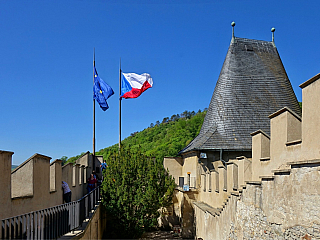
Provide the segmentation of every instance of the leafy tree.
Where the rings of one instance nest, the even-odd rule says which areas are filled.
[[[175,114],[171,116],[170,121],[174,121],[178,120],[177,115]]]
[[[154,124],[152,122],[150,125],[150,128],[153,128],[154,126]]]
[[[163,119],[162,123],[166,123],[170,120],[168,119],[170,118],[167,117],[163,118]]]
[[[125,238],[135,238],[140,237],[143,232],[151,229],[157,226],[157,219],[160,214],[159,209],[172,203],[172,196],[175,186],[174,180],[164,169],[162,163],[163,159],[150,158],[138,151],[136,152],[128,149],[122,149],[120,153],[114,151],[107,161],[108,167],[104,174],[104,180],[102,184],[102,202],[108,213],[112,218],[110,230],[111,229],[118,235],[110,237]]]
[[[67,156],[63,156],[60,158],[62,161],[62,166],[66,164],[68,157]]]

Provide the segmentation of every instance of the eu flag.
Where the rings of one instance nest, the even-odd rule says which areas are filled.
[[[114,94],[114,93],[113,89],[98,76],[95,66],[94,68],[94,80],[93,93],[93,97],[99,104],[103,111],[106,111],[109,107],[107,103],[107,99]]]

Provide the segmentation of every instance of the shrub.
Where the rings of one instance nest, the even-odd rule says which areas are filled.
[[[175,185],[173,178],[167,173],[163,167],[163,159],[159,159],[148,157],[140,152],[134,152],[128,149],[124,149],[119,154],[116,150],[107,161],[108,166],[104,174],[104,179],[102,185],[102,202],[108,213],[112,218],[110,229],[117,233],[117,238],[137,238],[144,232],[152,229],[157,226],[157,219],[160,215],[159,208],[170,205]]]

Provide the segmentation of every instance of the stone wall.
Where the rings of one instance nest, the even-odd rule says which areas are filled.
[[[320,111],[318,102],[320,101],[320,74],[301,84],[303,100],[302,118],[286,107],[270,115],[270,136],[260,130],[252,133],[252,159],[244,156],[214,159],[207,153],[208,159],[201,159],[198,154],[193,153],[191,159],[196,166],[188,171],[195,173],[197,181],[192,200],[188,200],[186,205],[184,201],[190,193],[180,190],[179,194],[184,196],[176,199],[184,199],[175,203],[181,209],[188,208],[187,215],[180,211],[181,217],[180,225],[190,232],[184,237],[191,237],[190,229],[193,231],[193,236],[206,239],[320,239],[320,187],[318,183],[320,179],[320,149],[319,145],[320,139]],[[177,178],[183,176],[184,170],[184,163],[188,162],[189,156],[184,156],[180,170],[176,165],[175,174],[181,170],[181,175],[173,176]]]
[[[4,151],[0,151],[0,168],[1,172],[0,181],[1,188],[0,201],[0,219],[8,218],[26,213],[59,205],[63,203],[63,193],[61,185],[62,180],[67,182],[72,192],[72,201],[78,200],[87,193],[86,186],[86,180],[92,171],[92,155],[88,152],[79,158],[74,165],[70,163],[61,167],[62,160],[56,160],[50,163],[51,158],[40,154],[35,154],[24,162],[11,172],[12,158],[13,152]],[[100,166],[100,161],[96,159],[96,166]]]
[[[276,173],[273,178],[264,179],[260,182],[247,182],[244,188],[237,194],[231,194],[225,203],[220,209],[214,208],[203,202],[194,202],[194,216],[196,228],[195,235],[204,239],[320,239],[320,187],[318,183],[320,172],[320,160],[315,161],[305,161],[289,163],[291,171],[281,172]]]

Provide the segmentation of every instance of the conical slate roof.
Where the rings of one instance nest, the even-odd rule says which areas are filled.
[[[301,116],[301,110],[277,50],[273,42],[264,41],[239,38],[233,38],[230,45],[218,80],[206,115],[199,135],[185,148],[179,154],[194,150],[216,150],[220,149],[229,150],[251,150],[252,146],[251,133],[259,129],[270,135],[270,122],[269,115],[284,107],[288,107]]]

